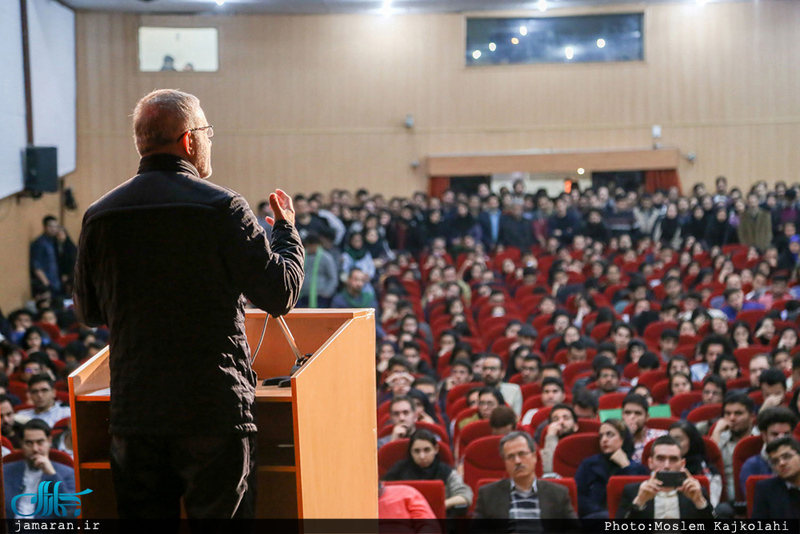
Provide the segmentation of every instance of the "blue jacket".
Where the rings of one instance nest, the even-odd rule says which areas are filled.
[[[20,460],[3,465],[6,515],[10,520],[17,516],[11,506],[13,498],[20,494],[24,491],[23,486],[23,477],[26,464],[26,460]],[[64,482],[59,488],[59,493],[76,493],[75,485],[74,470],[65,465],[54,462],[52,464],[56,472],[54,475],[43,474],[40,482]],[[74,519],[74,505],[67,508],[68,516],[63,519]],[[41,519],[47,517],[53,518],[58,516],[54,514],[49,516],[37,515],[24,519]]]
[[[578,490],[579,518],[607,510],[607,486],[610,475],[608,461],[604,454],[596,454],[585,459],[581,462],[575,475],[575,480]],[[627,476],[642,475],[650,475],[649,471],[640,463],[631,460],[630,466],[619,470],[614,474]]]
[[[746,497],[746,482],[749,477],[755,475],[772,475],[773,471],[767,461],[763,458],[761,454],[757,454],[747,459],[742,466],[740,473],[740,486]]]

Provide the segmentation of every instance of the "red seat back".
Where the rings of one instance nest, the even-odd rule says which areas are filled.
[[[457,454],[458,456],[462,456],[468,445],[475,440],[487,436],[491,435],[491,428],[488,420],[479,420],[468,424],[461,430],[458,442],[456,446]]]
[[[669,401],[672,416],[675,417],[680,418],[683,412],[702,400],[702,391],[691,391],[689,392],[677,395]]]
[[[383,483],[386,485],[405,485],[410,486],[418,490],[428,502],[436,518],[442,519],[446,518],[446,508],[445,504],[446,496],[445,483],[441,480],[405,480],[401,481],[387,481]]]
[[[530,397],[541,393],[541,384],[537,382],[526,384],[521,384],[521,389],[523,400],[527,400]]]
[[[671,425],[679,421],[679,418],[660,418],[649,418],[646,426],[650,428],[661,430],[668,430]]]
[[[587,457],[600,453],[599,439],[597,434],[575,434],[561,439],[556,447],[553,458],[553,471],[564,477],[574,477],[580,463]]]
[[[762,447],[764,443],[762,436],[748,436],[740,440],[736,445],[734,449],[732,461],[735,487],[735,500],[741,502],[745,500],[744,490],[741,486],[740,481],[740,475],[743,464],[749,458],[760,453]]]
[[[687,420],[696,424],[702,421],[705,421],[722,416],[722,403],[715,403],[713,404],[702,405],[692,410],[687,416]]]
[[[648,387],[651,391],[656,383],[667,378],[668,378],[666,370],[653,370],[641,373],[639,377],[638,384],[644,385]]]
[[[618,392],[614,393],[606,393],[602,394],[599,398],[599,409],[602,410],[618,409],[622,408],[622,402],[625,397],[628,394],[624,392]]]

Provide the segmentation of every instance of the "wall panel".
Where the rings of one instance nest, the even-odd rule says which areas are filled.
[[[137,99],[154,88],[175,87],[197,94],[215,131],[213,159],[214,180],[243,193],[253,205],[278,185],[290,192],[365,187],[392,195],[426,188],[425,176],[409,164],[432,153],[545,149],[640,148],[650,146],[650,126],[659,123],[663,129],[662,145],[698,154],[694,165],[683,160],[680,170],[684,185],[700,180],[710,184],[717,174],[726,174],[733,185],[746,186],[756,180],[795,179],[790,172],[800,166],[796,140],[800,131],[800,62],[800,2],[785,0],[645,6],[646,61],[639,63],[464,67],[464,16],[456,14],[382,17],[347,15],[315,16],[141,16],[117,13],[79,12],[77,19],[78,87],[78,157],[76,173],[68,177],[82,208],[135,173],[137,159],[131,138],[130,114]],[[176,26],[216,26],[220,32],[220,71],[216,73],[137,73],[137,29],[140,23]],[[40,209],[30,219],[19,235],[36,235]],[[81,213],[72,214],[67,221],[71,234],[77,235]],[[402,126],[406,113],[413,113],[416,125],[411,132]],[[604,10],[638,9],[628,5]]]

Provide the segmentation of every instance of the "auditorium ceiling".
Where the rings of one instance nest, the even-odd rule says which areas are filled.
[[[249,13],[278,14],[381,14],[388,4],[392,13],[397,14],[474,12],[481,11],[536,10],[540,7],[546,7],[548,11],[561,8],[592,7],[625,4],[635,5],[677,3],[696,4],[705,0],[546,0],[546,6],[536,1],[492,0],[225,0],[219,5],[220,0],[59,0],[65,4],[76,9],[164,14],[189,14],[193,13],[214,14]],[[743,0],[706,0],[710,3],[739,1]]]

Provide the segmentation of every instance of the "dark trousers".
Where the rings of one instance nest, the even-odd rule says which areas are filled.
[[[176,531],[179,525],[181,497],[193,532],[225,531],[224,526],[232,518],[246,523],[255,516],[257,464],[256,435],[229,434],[220,436],[212,435],[177,436],[112,436],[111,451],[111,468],[119,515],[122,525],[130,526],[132,532],[144,525],[136,525],[130,520],[145,519],[157,519],[167,522],[169,530]]]

